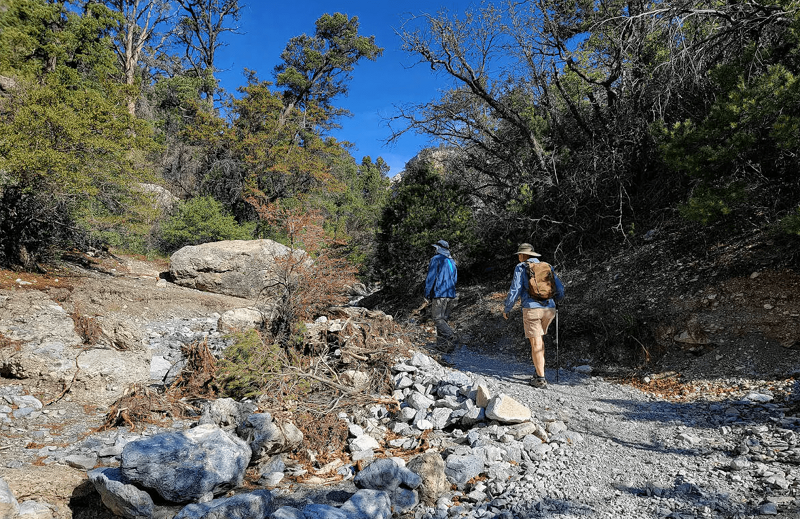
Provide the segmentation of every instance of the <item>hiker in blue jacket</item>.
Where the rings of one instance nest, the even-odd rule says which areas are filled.
[[[458,298],[455,287],[457,280],[457,266],[451,255],[448,242],[440,239],[437,243],[432,244],[436,252],[430,261],[426,279],[424,297],[431,302],[431,314],[437,330],[437,346],[449,352],[454,348],[458,337],[448,323],[451,313],[457,304]]]
[[[529,339],[531,347],[531,355],[537,376],[530,380],[531,386],[543,388],[547,386],[545,371],[544,340],[543,336],[547,334],[547,329],[556,315],[556,302],[561,301],[565,292],[563,284],[554,271],[553,274],[555,285],[555,298],[542,301],[538,300],[530,296],[528,291],[529,281],[527,262],[540,262],[536,258],[542,255],[535,252],[529,243],[521,243],[516,254],[519,262],[515,268],[511,285],[505,304],[503,315],[504,319],[508,319],[508,315],[518,299],[521,299],[521,303],[525,336]]]

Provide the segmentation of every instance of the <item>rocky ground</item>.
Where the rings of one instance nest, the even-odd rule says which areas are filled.
[[[517,313],[507,322],[500,315],[506,279],[463,288],[456,322],[466,344],[444,356],[431,349],[432,324],[423,316],[412,313],[413,303],[400,308],[383,307],[404,325],[406,343],[414,350],[428,353],[449,368],[523,403],[541,424],[561,422],[581,440],[557,443],[543,455],[522,460],[506,481],[474,480],[467,489],[453,490],[432,507],[419,506],[410,514],[421,517],[800,517],[800,277],[770,253],[770,240],[757,235],[717,248],[714,254],[677,248],[669,231],[651,241],[642,241],[610,261],[560,271],[569,291],[559,316],[558,373],[553,328],[547,343],[548,389],[529,388],[524,377],[532,372]],[[114,462],[114,446],[127,436],[143,434],[120,427],[98,433],[108,408],[104,403],[76,395],[68,381],[49,380],[46,373],[37,378],[0,378],[0,394],[6,399],[5,420],[0,427],[0,474],[19,501],[36,500],[46,504],[53,517],[111,517],[86,477],[88,468]],[[125,257],[76,274],[36,276],[7,272],[0,274],[0,332],[9,337],[11,325],[3,320],[3,311],[35,290],[66,310],[146,331],[151,344],[213,336],[215,319],[226,310],[243,306],[243,301],[172,286],[158,276],[166,267]],[[432,443],[451,449],[503,442],[507,431],[484,423],[469,441],[463,428],[432,433]],[[308,488],[288,482],[280,491],[287,503],[292,495],[334,502],[349,489],[326,486]],[[603,335],[602,319],[628,319],[632,328],[627,335]],[[587,306],[601,288],[608,292],[609,307]],[[147,425],[148,432],[188,426],[188,422]],[[33,395],[44,407],[29,407],[17,398]],[[39,326],[31,320],[13,323],[19,330]],[[1,347],[15,348],[8,340]]]

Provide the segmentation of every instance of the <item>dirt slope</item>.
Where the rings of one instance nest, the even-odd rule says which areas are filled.
[[[595,371],[624,379],[641,378],[654,373],[669,373],[671,378],[686,382],[725,379],[740,376],[775,378],[800,377],[800,276],[797,266],[798,244],[779,241],[767,232],[746,231],[735,233],[695,228],[685,224],[671,224],[626,242],[617,253],[604,258],[582,256],[554,262],[543,250],[544,260],[553,262],[566,286],[567,296],[559,307],[558,360],[562,366],[592,365]],[[510,256],[505,265],[499,264],[497,270],[505,273],[481,284],[459,287],[460,305],[453,319],[469,344],[492,351],[512,352],[529,359],[529,347],[523,336],[518,304],[508,322],[502,319],[503,304],[516,260]],[[421,324],[430,341],[434,336],[431,320],[411,315],[413,304],[377,306],[412,324]],[[546,340],[548,366],[556,365],[555,323]]]

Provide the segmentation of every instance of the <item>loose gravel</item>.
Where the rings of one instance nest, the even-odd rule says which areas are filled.
[[[541,460],[533,460],[489,502],[455,509],[433,508],[417,510],[417,517],[488,517],[507,518],[560,517],[600,517],[619,518],[658,517],[683,518],[780,516],[800,518],[800,418],[786,415],[786,405],[772,403],[773,394],[757,381],[729,380],[730,386],[740,388],[727,394],[725,400],[697,400],[686,403],[669,402],[632,387],[609,382],[595,376],[564,370],[547,369],[548,387],[542,390],[530,387],[524,381],[534,373],[532,365],[509,355],[492,355],[464,346],[442,359],[453,368],[492,381],[492,391],[506,393],[529,407],[538,418],[554,415],[584,440],[555,450]],[[797,399],[800,393],[797,382],[789,378],[786,389]]]

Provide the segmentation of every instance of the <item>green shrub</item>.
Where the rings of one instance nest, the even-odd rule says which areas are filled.
[[[800,206],[795,211],[795,212],[789,215],[782,219],[779,223],[779,227],[780,231],[786,234],[800,236]]]
[[[243,240],[252,239],[256,226],[256,222],[249,222],[242,225],[238,224],[232,215],[225,212],[221,203],[209,196],[202,196],[187,200],[179,205],[175,213],[160,225],[160,237],[165,249],[170,250],[176,250],[184,246],[224,240]]]
[[[680,215],[689,220],[699,222],[706,226],[719,221],[732,213],[734,209],[744,198],[744,191],[741,186],[735,185],[723,188],[699,187],[687,202],[679,207]]]
[[[218,363],[217,383],[224,395],[237,399],[251,398],[266,394],[272,399],[299,400],[310,388],[308,381],[291,376],[288,366],[300,364],[298,360],[290,358],[277,342],[267,343],[256,330],[252,330],[233,334],[234,344],[227,348],[223,359]]]

